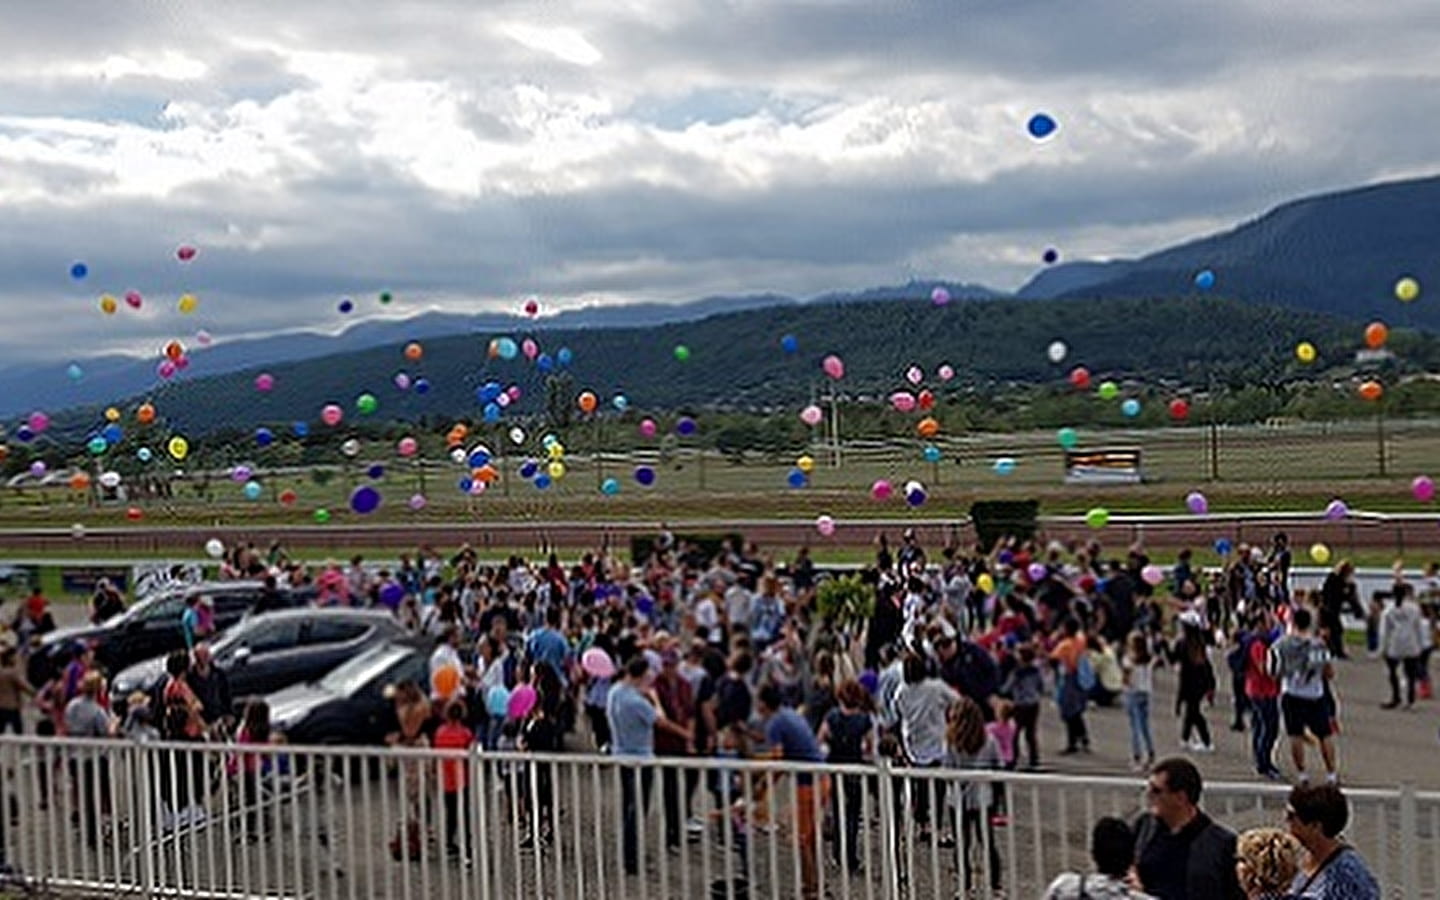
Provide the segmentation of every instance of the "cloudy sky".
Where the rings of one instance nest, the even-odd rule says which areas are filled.
[[[389,316],[426,308],[515,309],[532,293],[548,307],[771,290],[803,294],[940,276],[1013,289],[1034,272],[1047,245],[1072,258],[1133,255],[1234,223],[1296,195],[1440,169],[1434,122],[1440,117],[1440,4],[1432,0],[1003,0],[587,0],[583,2],[179,3],[0,0],[0,345],[9,359],[74,358],[208,328],[220,338],[296,327],[338,327],[337,299],[354,294],[363,314],[380,314],[375,293],[395,292]],[[101,316],[96,298],[136,288],[147,296],[143,312]],[[1061,129],[1045,143],[1028,138],[1024,122],[1037,110],[1054,115]],[[200,294],[200,312],[182,320],[174,299],[187,288]],[[201,249],[188,267],[174,261],[174,247],[188,241]],[[82,283],[66,274],[75,259],[92,269]]]

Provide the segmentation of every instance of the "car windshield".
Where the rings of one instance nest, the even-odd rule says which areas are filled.
[[[319,686],[327,692],[348,696],[369,683],[403,658],[410,652],[407,648],[395,646],[380,646],[358,656],[330,672],[319,682]]]
[[[147,620],[163,615],[179,615],[183,604],[183,592],[166,592],[152,594],[102,623],[108,625],[126,623],[137,620]]]

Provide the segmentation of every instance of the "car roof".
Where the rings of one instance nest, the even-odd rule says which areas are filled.
[[[281,620],[293,618],[310,618],[325,620],[393,621],[393,616],[386,610],[325,607],[294,607],[270,611],[251,616],[246,622]]]

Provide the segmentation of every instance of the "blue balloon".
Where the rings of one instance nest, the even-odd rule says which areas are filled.
[[[781,339],[781,347],[783,351],[788,354],[794,354],[798,352],[799,346],[798,339],[792,334],[786,334]]]
[[[603,480],[600,488],[602,493],[608,496],[613,496],[619,493],[621,489],[619,481],[612,476]]]
[[[913,507],[917,507],[922,505],[926,502],[927,496],[925,490],[912,490],[906,494],[906,500],[909,505]]]
[[[245,484],[243,491],[245,498],[252,501],[260,499],[262,492],[262,487],[259,482],[252,480]]]
[[[35,433],[27,424],[22,424],[16,429],[15,436],[18,441],[22,443],[28,443],[35,439]]]
[[[622,412],[628,408],[629,402],[627,397],[623,394],[618,394],[613,398],[612,403],[615,409]]]
[[[939,448],[930,444],[923,449],[922,454],[925,461],[931,463],[936,463],[941,460],[942,454]]]
[[[473,488],[474,483],[472,478],[467,476],[459,479],[457,486],[461,493],[469,494]]]
[[[550,476],[542,472],[541,474],[537,475],[533,483],[536,488],[543,491],[549,488],[552,482]]]
[[[1222,537],[1216,540],[1214,544],[1214,549],[1217,554],[1221,556],[1228,556],[1232,551],[1233,547],[1230,540]]]
[[[804,472],[797,468],[790,471],[787,476],[787,484],[792,488],[803,488],[807,483],[807,477]]]
[[[477,447],[471,452],[467,458],[467,465],[472,469],[480,468],[488,464],[491,460],[491,455],[485,448]]]
[[[495,402],[490,402],[485,405],[483,411],[483,421],[488,424],[494,424],[499,422],[501,418],[501,408]]]
[[[486,709],[492,718],[502,718],[507,715],[510,696],[510,692],[503,685],[493,685],[486,691],[485,702]]]
[[[297,421],[292,424],[292,431],[295,436],[301,438],[307,437],[309,433],[309,428],[308,423],[301,421]]]
[[[650,486],[654,484],[656,479],[656,474],[654,469],[648,466],[642,466],[635,467],[634,473],[634,477],[637,483],[643,486]]]
[[[353,512],[362,515],[367,515],[378,509],[382,501],[380,493],[371,486],[362,486],[353,491],[350,498],[350,507]]]
[[[537,462],[533,460],[525,460],[519,468],[519,475],[524,479],[529,479],[534,477],[539,467]]]
[[[536,366],[540,372],[547,374],[552,372],[555,367],[554,359],[547,353],[541,353],[536,359]]]
[[[1041,112],[1033,115],[1027,122],[1027,131],[1034,139],[1043,139],[1054,133],[1058,127],[1056,120],[1048,114]]]
[[[113,423],[106,426],[100,434],[110,445],[118,444],[123,438],[123,431],[119,425]]]
[[[562,368],[568,367],[573,361],[573,352],[567,347],[562,347],[557,350],[556,357],[556,363]]]
[[[1016,462],[1013,458],[1003,457],[996,460],[993,465],[993,469],[997,475],[1007,476],[1013,473],[1016,467]]]
[[[1141,404],[1137,399],[1129,398],[1124,401],[1121,406],[1121,410],[1123,415],[1129,418],[1133,418],[1139,415],[1141,408]]]
[[[509,337],[503,337],[496,340],[496,351],[498,356],[502,359],[507,361],[514,359],[518,352],[518,347],[515,341]]]
[[[677,435],[686,436],[694,435],[698,427],[694,419],[689,417],[682,417],[677,421],[676,428]]]
[[[385,471],[383,464],[376,463],[371,465],[367,470],[367,476],[373,480],[379,480],[384,477]]]
[[[261,447],[269,447],[274,441],[274,436],[271,430],[264,427],[256,429],[255,436],[256,443]]]
[[[429,381],[424,378],[419,378],[414,381],[413,385],[413,389],[416,394],[422,396],[428,394],[431,386]]]
[[[354,310],[354,304],[350,299],[346,298],[347,299],[342,299],[338,305],[339,312],[343,314],[348,314]]]
[[[88,276],[89,272],[88,266],[83,262],[75,262],[70,268],[69,273],[72,279],[78,280],[82,280]]]
[[[1215,273],[1209,269],[1204,269],[1196,274],[1194,280],[1195,285],[1202,290],[1208,290],[1214,287],[1216,280]]]
[[[77,382],[83,379],[84,375],[83,371],[79,365],[72,363],[67,369],[67,376],[73,381]]]
[[[1053,264],[1059,260],[1059,252],[1054,248],[1047,248],[1044,252],[1042,256],[1043,261],[1047,264]]]
[[[479,403],[484,404],[495,400],[503,390],[502,386],[496,381],[488,381],[477,389],[476,393]]]
[[[145,463],[149,463],[153,457],[152,451],[146,447],[138,448],[136,455],[140,462]]]

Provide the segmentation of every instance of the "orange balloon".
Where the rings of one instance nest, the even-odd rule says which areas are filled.
[[[582,411],[587,414],[594,412],[598,403],[596,395],[592,392],[587,390],[581,393],[577,399],[577,404]]]
[[[184,346],[178,341],[172,340],[165,345],[164,352],[166,357],[172,361],[177,361],[184,356]]]
[[[424,352],[422,345],[417,342],[411,342],[404,348],[404,354],[407,360],[414,362],[420,361],[423,357]]]
[[[1383,389],[1380,383],[1374,380],[1370,380],[1363,383],[1359,386],[1358,392],[1362,399],[1369,401],[1377,401],[1383,394]]]
[[[149,403],[144,403],[136,410],[136,418],[139,423],[143,425],[147,425],[153,423],[156,417],[156,411],[154,406]]]
[[[498,472],[493,465],[487,463],[486,465],[477,468],[472,471],[472,477],[476,480],[487,484],[492,483],[498,479]]]
[[[451,664],[437,670],[432,677],[432,685],[433,693],[439,697],[448,698],[456,694],[460,687],[461,677],[458,669]]]
[[[487,353],[488,359],[494,359],[499,358],[500,353],[498,339],[493,339],[488,344]]]
[[[91,480],[88,474],[84,472],[76,472],[71,478],[69,483],[71,488],[76,491],[84,491],[89,488]]]
[[[940,426],[937,420],[932,417],[926,417],[918,422],[916,426],[917,433],[924,438],[930,438],[938,434]]]
[[[1388,338],[1388,328],[1384,323],[1376,321],[1369,324],[1365,330],[1365,342],[1368,347],[1372,349],[1378,349],[1385,345]]]

